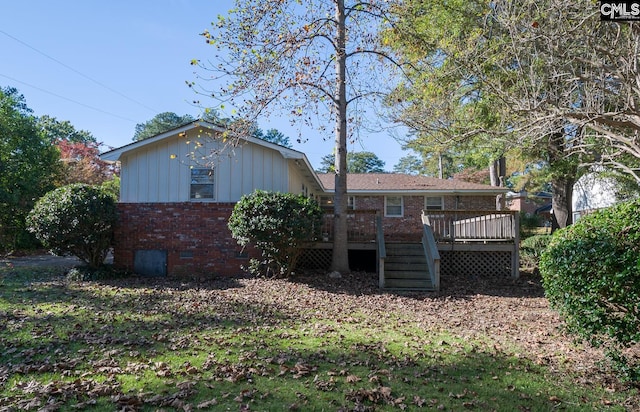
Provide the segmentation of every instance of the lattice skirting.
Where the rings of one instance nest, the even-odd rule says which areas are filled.
[[[441,262],[440,267],[442,275],[461,276],[511,276],[512,272],[511,268],[512,256],[510,251],[444,251],[440,250]],[[332,255],[332,249],[305,249],[299,259],[296,270],[329,270],[331,265]]]
[[[507,251],[440,251],[441,263],[441,275],[464,276],[511,276],[511,252]]]
[[[296,266],[296,269],[301,270],[308,269],[327,270],[330,268],[332,259],[332,249],[305,249],[300,257]]]

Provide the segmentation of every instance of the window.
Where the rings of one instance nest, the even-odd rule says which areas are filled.
[[[319,203],[322,209],[333,209],[333,197],[327,196],[320,196]]]
[[[403,196],[385,196],[385,216],[399,216],[397,217],[403,216]]]
[[[426,197],[425,200],[425,210],[443,210],[443,198],[441,197]]]
[[[214,170],[206,168],[191,168],[190,199],[214,199]]]
[[[320,196],[319,202],[321,207],[324,209],[329,210],[333,210],[334,206],[334,200],[333,196]],[[348,199],[347,210],[354,210],[355,208],[355,196],[348,196],[347,199]]]

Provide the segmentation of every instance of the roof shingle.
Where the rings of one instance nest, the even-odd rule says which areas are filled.
[[[429,191],[455,192],[462,191],[478,192],[505,193],[507,189],[488,185],[473,183],[455,179],[440,179],[432,177],[403,174],[389,173],[367,173],[363,174],[347,174],[347,191],[361,191],[365,192],[386,191],[402,192]],[[335,174],[328,173],[326,174],[317,174],[326,191],[335,191]]]

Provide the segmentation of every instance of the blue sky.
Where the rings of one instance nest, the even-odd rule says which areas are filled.
[[[109,1],[75,0],[54,1],[48,0],[3,1],[0,10],[0,87],[14,86],[25,96],[27,104],[37,116],[46,115],[69,121],[78,129],[87,130],[107,146],[117,147],[130,143],[137,123],[143,123],[162,111],[198,116],[200,111],[192,102],[196,99],[206,102],[185,85],[185,81],[195,80],[190,60],[195,59],[206,60],[213,57],[213,51],[199,35],[220,14],[224,14],[234,4],[229,0],[163,0],[149,1],[113,0]],[[390,133],[365,135],[349,149],[356,151],[366,150],[376,153],[385,163],[389,171],[405,153]],[[305,152],[314,167],[318,167],[322,156],[332,152],[332,135],[322,137],[316,130],[305,130],[304,134],[311,137],[306,143],[293,145],[295,149]],[[262,129],[277,128],[294,141],[299,132],[296,126],[291,126],[288,117],[270,117],[259,124]]]

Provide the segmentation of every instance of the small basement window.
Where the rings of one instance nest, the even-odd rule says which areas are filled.
[[[214,199],[214,170],[209,168],[191,168],[190,199]]]

